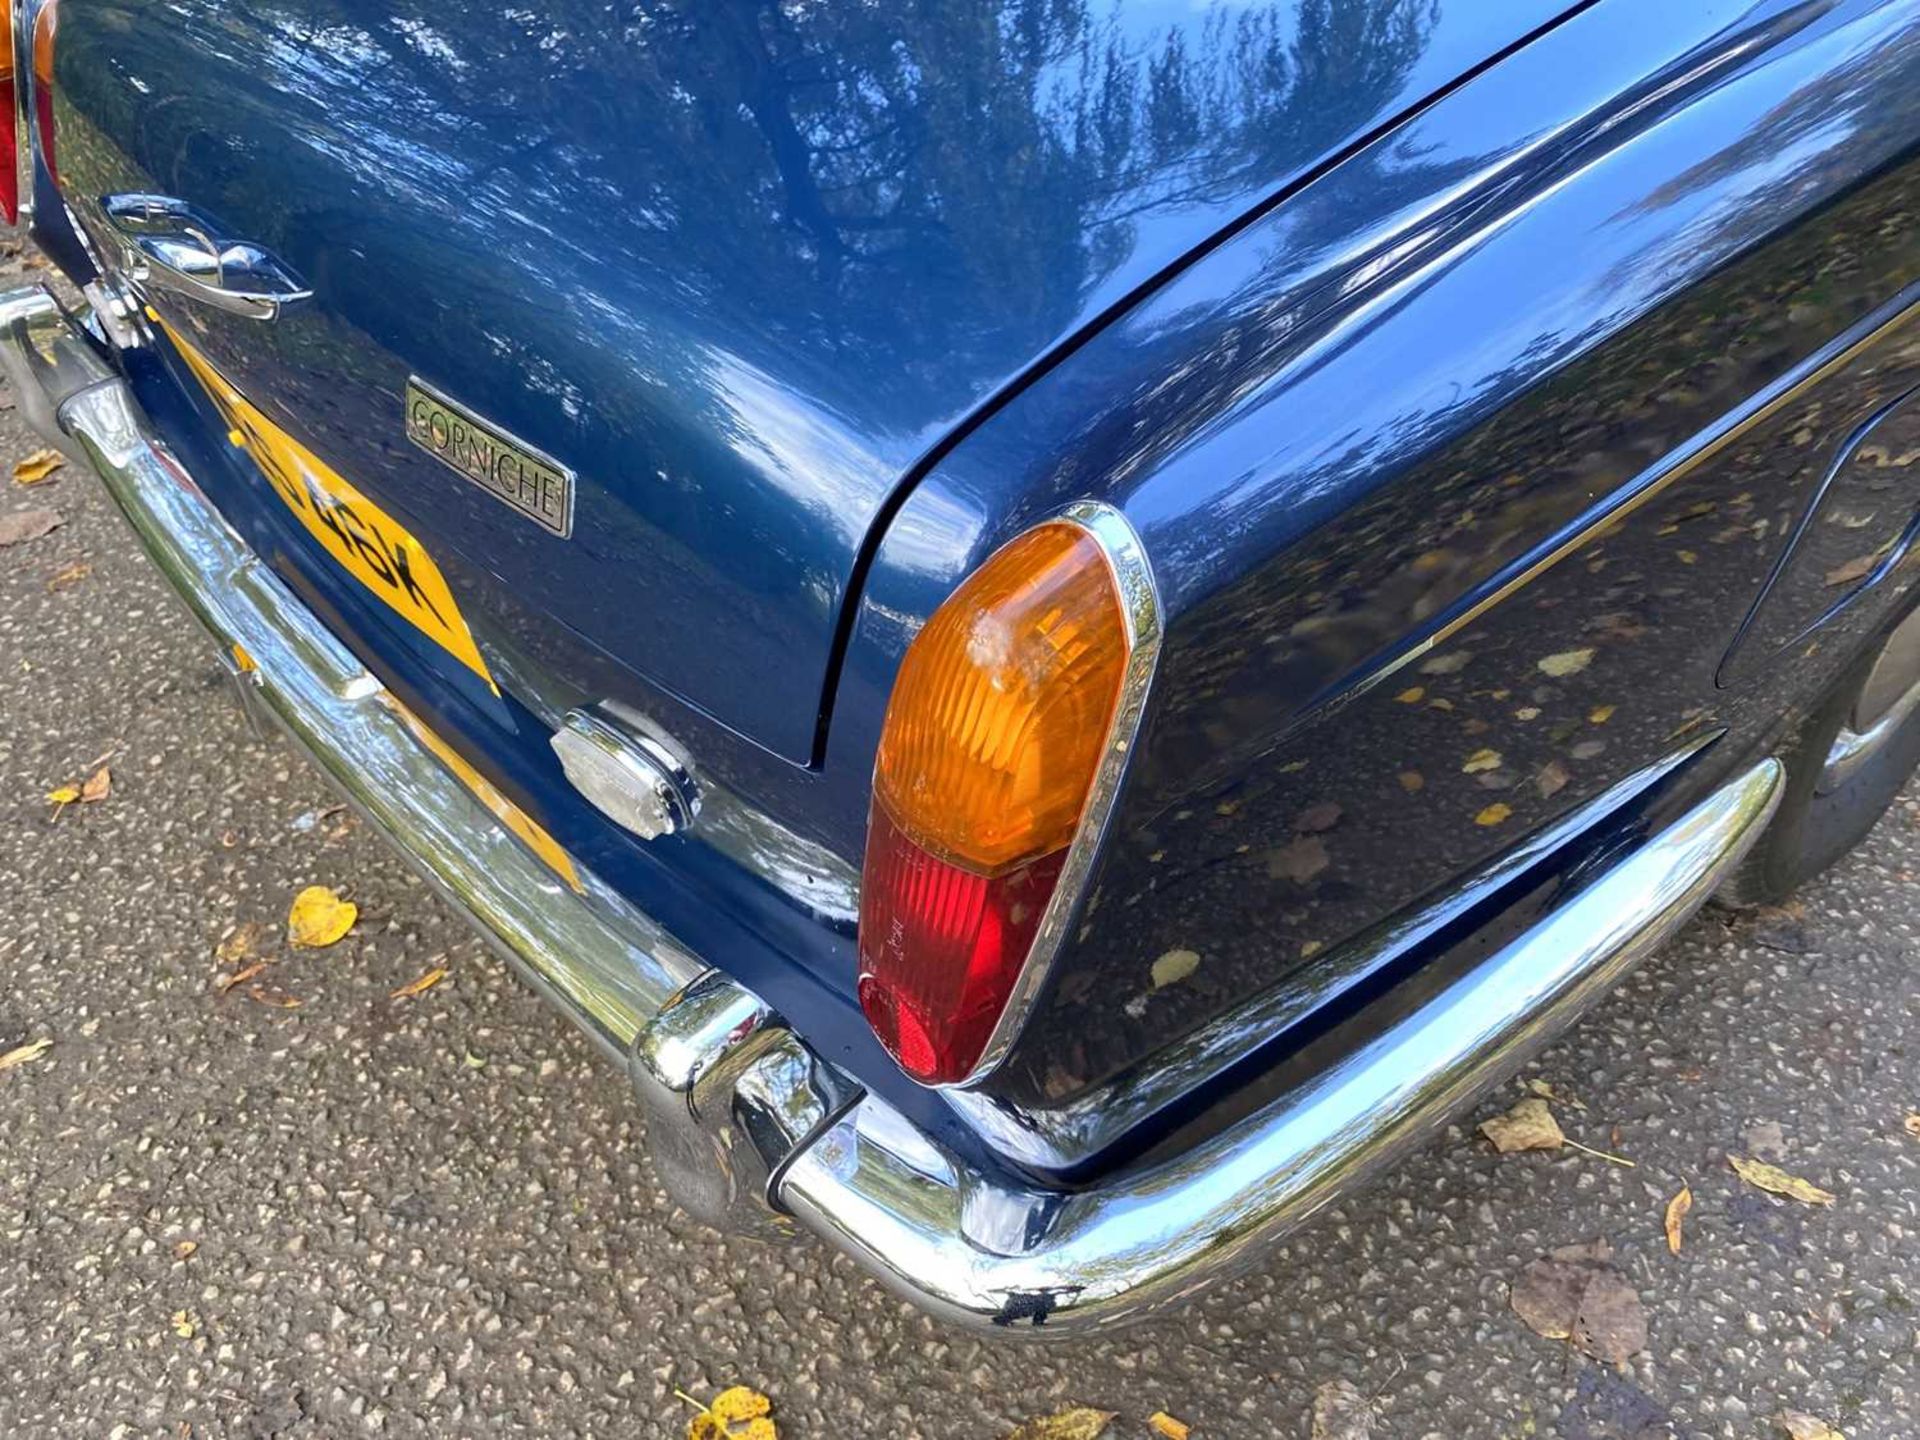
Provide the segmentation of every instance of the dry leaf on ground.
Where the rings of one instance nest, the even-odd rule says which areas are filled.
[[[333,945],[348,933],[358,916],[358,907],[354,902],[345,900],[331,887],[315,885],[303,889],[292,903],[288,918],[288,939],[295,947],[322,948]]]
[[[0,1055],[0,1071],[4,1071],[36,1060],[50,1048],[53,1042],[49,1037],[41,1037]]]
[[[1483,1122],[1478,1129],[1502,1154],[1531,1150],[1558,1150],[1565,1142],[1565,1136],[1544,1099],[1535,1097],[1522,1100],[1505,1113]]]
[[[1645,1311],[1635,1289],[1611,1264],[1612,1248],[1603,1238],[1581,1245],[1559,1247],[1529,1265],[1511,1291],[1509,1304],[1528,1326],[1547,1339],[1566,1340],[1589,1356],[1617,1365],[1647,1347],[1648,1333]]]
[[[1588,1108],[1585,1103],[1571,1093],[1558,1091],[1547,1081],[1536,1076],[1527,1080],[1526,1087],[1530,1093],[1550,1102],[1567,1106],[1584,1113]]]
[[[1463,773],[1474,774],[1493,771],[1499,769],[1503,762],[1503,757],[1499,751],[1489,748],[1482,748],[1468,757],[1461,767]]]
[[[1780,1425],[1793,1440],[1846,1440],[1844,1434],[1820,1419],[1804,1412],[1792,1410],[1781,1411],[1777,1418]]]
[[[191,1311],[182,1309],[174,1313],[171,1319],[171,1327],[178,1336],[185,1339],[192,1339],[197,1332],[197,1322]]]
[[[81,801],[87,803],[96,803],[105,799],[111,794],[111,775],[109,767],[102,765],[80,786],[79,797]]]
[[[1905,1118],[1903,1125],[1907,1133],[1920,1140],[1920,1113],[1910,1112]]]
[[[66,463],[64,457],[57,449],[44,448],[35,451],[14,464],[12,471],[14,480],[20,485],[29,486],[44,482]]]
[[[709,1406],[702,1407],[689,1423],[688,1440],[777,1440],[777,1429],[771,1417],[771,1402],[766,1395],[745,1386],[733,1386],[721,1392]],[[676,1391],[680,1398],[697,1407],[700,1403],[684,1392]]]
[[[1167,1440],[1189,1440],[1190,1428],[1186,1423],[1164,1412],[1156,1411],[1149,1417],[1148,1424],[1153,1431]]]
[[[239,925],[216,946],[213,952],[214,958],[223,965],[234,965],[249,957],[268,932],[268,927],[259,921],[247,921]]]
[[[412,998],[420,995],[432,988],[445,978],[449,972],[445,966],[436,966],[412,981],[391,992],[390,999],[397,1000]]]
[[[1310,1440],[1369,1440],[1373,1433],[1374,1415],[1371,1403],[1349,1380],[1337,1379],[1322,1383],[1316,1390],[1311,1415]]]
[[[1677,1255],[1681,1253],[1683,1241],[1683,1223],[1692,1206],[1693,1196],[1689,1186],[1683,1184],[1682,1189],[1672,1197],[1666,1208],[1664,1219],[1664,1227],[1669,1249],[1672,1254]]]
[[[184,1261],[190,1258],[200,1246],[197,1241],[183,1239],[174,1246],[174,1255],[177,1260]]]
[[[1005,1440],[1096,1440],[1105,1434],[1116,1413],[1084,1407],[1074,1407],[1049,1416],[1028,1420],[1009,1433]]]
[[[43,537],[64,523],[58,512],[43,508],[34,508],[0,514],[0,547],[8,547]]]
[[[260,985],[251,985],[247,991],[248,997],[260,1004],[275,1008],[286,1009],[300,1008],[303,1002],[296,997],[279,990],[272,990]]]
[[[1495,803],[1481,810],[1475,817],[1475,824],[1483,828],[1496,826],[1506,821],[1512,814],[1512,808],[1504,803]]]
[[[255,978],[266,969],[266,961],[256,961],[233,973],[217,977],[214,983],[217,990],[224,994],[239,985]]]
[[[1731,1166],[1746,1183],[1760,1189],[1811,1204],[1826,1206],[1835,1203],[1835,1195],[1779,1168],[1758,1160],[1729,1154],[1728,1159]]]

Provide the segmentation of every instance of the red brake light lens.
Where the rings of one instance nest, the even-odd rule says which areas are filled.
[[[1099,542],[1077,524],[1049,521],[997,550],[936,612],[908,649],[888,707],[879,750],[862,888],[859,999],[873,1029],[904,1069],[923,1084],[952,1083],[970,1074],[982,1056],[1022,973],[1106,751],[1132,651],[1132,639],[1115,574]]]
[[[0,212],[9,226],[17,223],[19,208],[16,119],[16,85],[13,0],[0,0]]]
[[[58,21],[58,0],[47,0],[34,15],[30,57],[15,53],[15,13],[20,0],[0,0],[0,212],[8,225],[18,224],[20,208],[21,145],[36,143],[50,175],[58,179],[54,156],[53,67]],[[29,81],[22,67],[31,66],[34,137],[18,133],[19,86]]]

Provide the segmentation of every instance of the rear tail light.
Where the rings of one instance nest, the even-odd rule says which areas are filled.
[[[5,19],[0,28],[0,210],[9,226],[17,224],[19,212],[19,180],[17,114],[17,81],[15,63],[14,11],[17,0],[0,0],[0,13]]]
[[[0,0],[0,127],[0,212],[9,226],[19,222],[23,184],[31,184],[31,157],[34,139],[50,175],[57,179],[53,144],[54,136],[52,71],[57,32],[57,0],[46,0],[35,13],[28,54],[19,54],[15,23],[25,0]],[[23,99],[31,96],[33,138],[20,130],[27,117]]]
[[[1137,718],[1158,637],[1157,618],[1139,544],[1117,511],[1081,505],[1066,519],[1041,524],[996,551],[935,613],[907,650],[888,706],[877,761],[862,889],[859,1000],[875,1032],[906,1072],[926,1084],[948,1084],[980,1074],[1003,1052],[1065,916],[1082,853],[1091,850]]]

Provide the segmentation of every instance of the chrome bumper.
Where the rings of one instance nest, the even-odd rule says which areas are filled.
[[[1515,1068],[1683,922],[1759,835],[1778,800],[1781,766],[1762,761],[1612,866],[1538,925],[1411,1013],[1260,1110],[1183,1154],[1073,1191],[1014,1185],[959,1164],[885,1104],[822,1061],[753,994],[699,961],[621,897],[587,877],[584,897],[559,884],[414,737],[382,687],[247,549],[154,436],[104,350],[39,289],[0,295],[0,361],[35,428],[99,475],[160,567],[224,652],[250,655],[252,696],[377,828],[547,996],[627,1068],[650,1117],[649,1141],[664,1182],[696,1215],[719,1224],[790,1228],[790,1216],[840,1247],[900,1294],[955,1324],[1073,1332],[1137,1318],[1235,1269]]]

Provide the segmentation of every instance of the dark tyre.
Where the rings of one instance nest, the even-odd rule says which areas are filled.
[[[1787,782],[1778,813],[1754,850],[1724,886],[1720,900],[1735,907],[1775,903],[1837,861],[1866,835],[1920,764],[1920,610],[1897,626],[1888,639],[1848,671],[1803,726],[1786,755]]]

